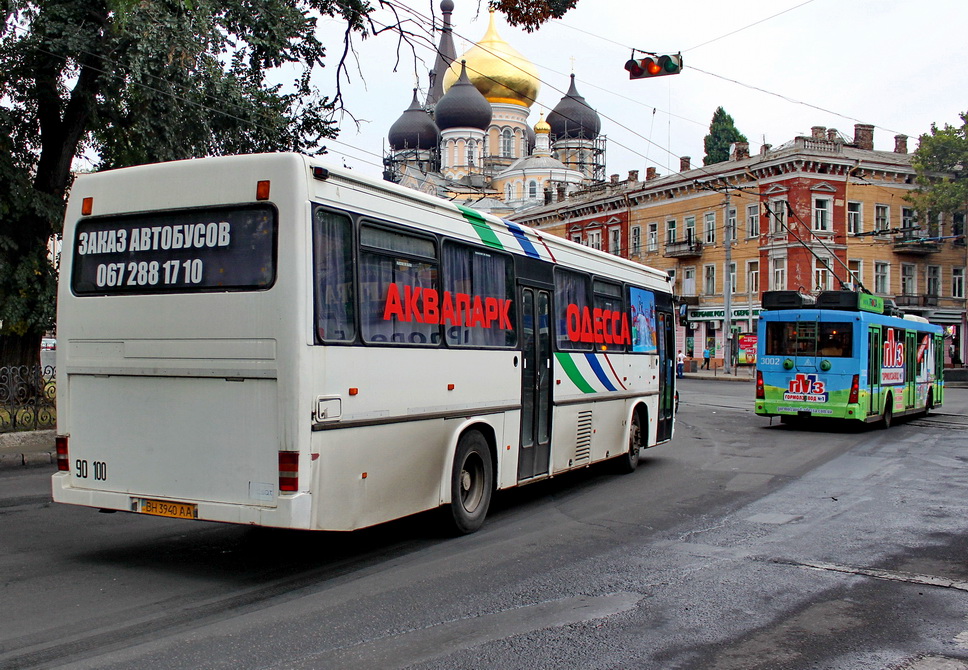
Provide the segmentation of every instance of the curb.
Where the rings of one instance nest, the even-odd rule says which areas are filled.
[[[28,466],[41,466],[56,463],[56,451],[54,447],[55,430],[39,430],[8,433],[0,433],[0,469]]]

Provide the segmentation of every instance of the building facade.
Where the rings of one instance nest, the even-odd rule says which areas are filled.
[[[964,215],[921,217],[904,197],[917,188],[906,136],[895,137],[895,151],[874,150],[872,125],[856,124],[852,139],[822,126],[775,149],[767,145],[751,156],[746,142],[734,145],[729,161],[693,169],[689,158],[681,158],[680,172],[662,177],[650,168],[642,181],[634,171],[622,182],[618,178],[574,194],[565,201],[517,213],[516,221],[670,272],[682,310],[677,343],[689,356],[700,358],[705,348],[713,352],[714,364],[747,362],[764,290],[795,290],[805,293],[844,288],[868,291],[891,299],[906,313],[917,314],[947,329],[946,362],[956,366],[965,361],[966,268],[968,264]]]

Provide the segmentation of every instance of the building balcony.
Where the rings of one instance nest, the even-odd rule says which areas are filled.
[[[895,296],[894,301],[897,307],[901,308],[924,307],[938,307],[939,296],[931,295],[902,294]]]
[[[941,244],[936,240],[904,235],[894,237],[893,249],[895,253],[910,255],[929,255],[941,252]]]
[[[697,295],[678,295],[674,297],[676,303],[694,306],[698,306],[700,303],[700,297]]]
[[[680,242],[671,242],[666,244],[663,256],[667,258],[685,258],[698,257],[702,255],[703,242],[698,241],[684,241]]]

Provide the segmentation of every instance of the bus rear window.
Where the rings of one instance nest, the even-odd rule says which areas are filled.
[[[90,218],[78,221],[73,246],[72,290],[77,295],[147,294],[237,290],[257,290],[269,288],[275,280],[277,214],[274,206],[254,205],[142,213],[135,215]]]
[[[766,334],[766,355],[795,356],[852,357],[852,328],[850,323],[842,322],[792,321],[794,322],[768,322]]]

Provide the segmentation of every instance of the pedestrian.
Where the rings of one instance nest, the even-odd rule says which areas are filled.
[[[703,359],[704,359],[702,367],[704,369],[709,369],[710,359],[710,350],[707,348],[703,350]]]
[[[684,368],[685,356],[682,350],[680,349],[677,356],[677,368],[676,366],[677,374],[677,378],[684,378]]]

